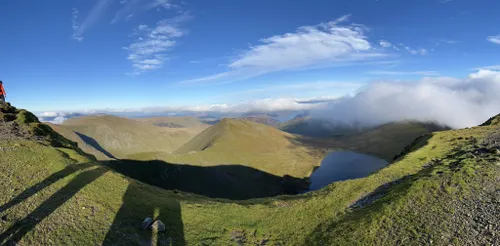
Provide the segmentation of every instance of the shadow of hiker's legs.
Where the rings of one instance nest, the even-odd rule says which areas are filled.
[[[43,189],[72,174],[78,171],[91,167],[95,165],[94,163],[86,163],[84,164],[75,164],[67,166],[66,168],[51,175],[47,178],[40,182],[27,189],[7,203],[1,206],[0,207],[0,213],[1,213],[22,202],[35,194]]]
[[[108,171],[103,168],[96,168],[79,174],[65,186],[51,196],[31,213],[22,220],[17,222],[0,235],[0,244],[3,245],[10,244],[15,245],[25,235],[31,230],[41,221],[47,217],[53,212],[76,194],[80,190],[88,184],[94,181]]]
[[[150,187],[146,191],[146,186],[130,183],[123,197],[123,204],[117,213],[111,226],[104,240],[103,245],[185,245],[183,222],[181,216],[181,209],[180,204],[177,200],[163,197],[157,197],[151,192]],[[143,231],[140,227],[142,222],[147,217],[160,220],[165,224],[166,232],[155,233],[148,229]]]

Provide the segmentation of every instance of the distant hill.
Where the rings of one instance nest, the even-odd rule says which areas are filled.
[[[343,149],[371,155],[390,161],[404,149],[404,147],[412,143],[416,138],[429,133],[451,129],[448,127],[439,125],[435,123],[426,123],[410,121],[397,122],[389,123],[372,128],[351,128],[348,126],[340,126],[327,130],[319,128],[320,132],[327,132],[329,137],[325,137],[317,138],[305,136],[298,138],[299,141],[306,145],[320,149],[330,149],[334,150]],[[331,133],[336,131],[336,134]]]
[[[245,120],[225,118],[215,125],[202,132],[188,142],[183,145],[171,155],[166,155],[162,157],[156,156],[158,158],[176,163],[185,163],[193,165],[206,166],[235,164],[247,166],[268,172],[269,173],[280,176],[289,175],[299,178],[308,177],[315,166],[318,166],[325,153],[321,151],[302,145],[296,140],[297,136],[283,132],[273,127]]]
[[[251,116],[247,117],[242,117],[239,119],[250,121],[257,123],[263,124],[271,126],[277,126],[281,123],[279,121],[267,116],[263,116],[259,117],[255,116]]]
[[[192,116],[173,116],[169,117],[163,117],[145,118],[141,118],[137,119],[138,121],[145,122],[161,127],[178,128],[207,128],[211,125],[205,123],[202,119]]]
[[[94,116],[89,116],[73,118],[65,121],[61,126],[77,133],[88,142],[92,142],[98,144],[100,149],[110,153],[117,158],[125,158],[130,155],[138,153],[152,151],[167,152],[172,152],[204,129],[203,127],[185,128],[172,128],[155,126],[150,122],[107,115],[98,115]]]
[[[289,121],[279,124],[277,127],[283,131],[304,136],[318,138],[327,138],[336,137],[360,133],[367,128],[360,125],[356,125],[336,124],[327,120],[315,119],[305,114],[304,115],[298,116]]]

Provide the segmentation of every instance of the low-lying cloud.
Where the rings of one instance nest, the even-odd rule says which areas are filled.
[[[500,71],[480,70],[462,79],[441,77],[424,78],[418,81],[384,81],[371,83],[354,96],[340,99],[330,103],[322,109],[313,111],[312,116],[340,123],[362,123],[374,125],[403,120],[432,121],[455,128],[471,127],[481,124],[490,117],[500,113]]]
[[[138,109],[115,109],[89,110],[78,112],[47,112],[38,114],[41,121],[56,123],[60,123],[68,118],[84,115],[99,114],[112,114],[127,117],[141,117],[166,115],[201,115],[205,113],[216,113],[220,116],[235,116],[247,113],[270,113],[280,111],[309,111],[313,118],[331,121],[333,123],[346,124],[359,123],[367,125],[377,125],[395,121],[412,120],[426,122],[435,122],[454,128],[460,128],[477,126],[496,114],[500,113],[500,71],[480,69],[464,78],[440,77],[429,77],[416,81],[380,81],[371,83],[360,89],[358,93],[353,96],[347,96],[339,98],[330,97],[302,100],[294,98],[279,98],[248,101],[239,103],[228,103],[193,106],[165,107],[154,107]]]

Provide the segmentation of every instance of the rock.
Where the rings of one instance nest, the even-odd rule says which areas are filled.
[[[153,222],[153,221],[150,217],[146,217],[142,223],[141,224],[141,229],[145,230],[149,228]]]
[[[233,230],[231,233],[231,241],[238,243],[240,245],[241,245],[246,242],[246,236],[244,232],[242,231],[237,230]]]
[[[161,232],[165,232],[166,230],[164,223],[159,220],[155,220],[150,226],[150,229],[153,231]]]

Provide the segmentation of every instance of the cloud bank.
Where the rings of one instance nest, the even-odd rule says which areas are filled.
[[[37,114],[41,120],[56,123],[60,123],[66,119],[77,116],[103,113],[131,117],[158,115],[197,115],[203,113],[216,113],[221,116],[242,114],[252,112],[300,111],[307,110],[313,118],[325,120],[341,124],[361,123],[367,125],[378,125],[394,121],[413,120],[425,122],[435,122],[455,128],[460,128],[477,126],[496,114],[500,113],[500,71],[490,70],[479,70],[463,78],[441,77],[428,77],[415,81],[397,81],[391,80],[372,82],[359,89],[356,95],[337,98],[333,97],[304,99],[288,98],[282,98],[255,100],[238,103],[228,103],[193,106],[165,107],[154,107],[138,109],[113,109],[91,110],[76,112],[46,112]]]
[[[403,120],[434,121],[455,128],[460,128],[477,126],[496,114],[500,113],[500,71],[480,70],[462,79],[443,77],[424,78],[418,81],[410,81],[404,82],[388,81],[376,82],[369,85],[356,95],[352,97],[345,97],[330,103],[323,108],[313,111],[312,116],[340,123],[352,123],[356,122],[374,125]]]

